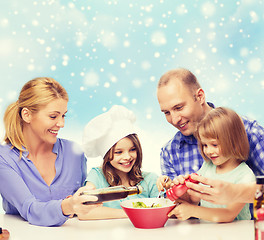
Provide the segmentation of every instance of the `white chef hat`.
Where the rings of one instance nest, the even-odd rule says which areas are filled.
[[[123,106],[119,105],[114,105],[109,111],[102,114],[94,118],[85,126],[83,138],[83,149],[87,157],[97,157],[99,156],[104,157],[110,148],[116,143],[123,138],[131,134],[135,133],[133,123],[135,122],[136,118],[133,112],[129,110]]]

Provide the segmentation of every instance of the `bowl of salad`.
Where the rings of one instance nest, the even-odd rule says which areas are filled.
[[[162,198],[140,198],[134,199],[126,200],[121,203],[121,206],[126,213],[133,225],[137,228],[143,228],[147,229],[164,227],[164,226],[168,219],[168,213],[176,206],[173,202],[168,199]]]

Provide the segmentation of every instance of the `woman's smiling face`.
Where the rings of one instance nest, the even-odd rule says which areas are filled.
[[[37,141],[44,142],[49,144],[53,144],[56,142],[58,133],[60,129],[64,127],[65,119],[65,115],[67,111],[67,101],[63,99],[60,98],[52,101],[43,108],[41,109],[36,113],[31,113],[30,121],[28,122],[26,130],[32,138],[33,141]]]

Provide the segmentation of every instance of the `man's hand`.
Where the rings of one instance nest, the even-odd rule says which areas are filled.
[[[191,182],[187,182],[186,185],[189,189],[186,191],[192,196],[197,197],[209,202],[216,204],[227,204],[231,202],[249,203],[253,202],[255,191],[256,193],[257,186],[255,183],[243,184],[236,184],[228,182],[217,180],[210,179],[205,177],[196,175],[192,175],[192,179],[198,181],[203,184],[196,184]]]

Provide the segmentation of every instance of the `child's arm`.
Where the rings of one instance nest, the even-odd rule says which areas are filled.
[[[225,208],[208,208],[191,204],[184,201],[185,202],[182,202],[171,211],[168,216],[170,217],[170,216],[174,215],[180,220],[185,220],[191,217],[195,217],[200,219],[209,221],[214,222],[232,222],[243,208],[245,204],[243,203],[236,203],[230,204]]]
[[[89,220],[102,219],[106,219],[123,218],[127,218],[127,216],[123,209],[118,209],[101,206],[94,208],[86,214],[82,215],[78,215],[78,219],[81,220]]]

